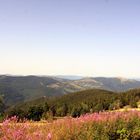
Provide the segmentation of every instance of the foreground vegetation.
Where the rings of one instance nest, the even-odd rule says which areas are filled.
[[[140,113],[139,109],[132,110],[126,111],[124,108],[140,108],[140,89],[131,90],[126,92],[120,93],[116,93],[109,91],[97,89],[93,89],[75,93],[73,93],[59,97],[50,98],[46,97],[43,97],[39,99],[28,102],[18,104],[9,108],[5,110],[6,107],[4,103],[2,98],[0,98],[0,104],[1,108],[0,113],[1,118],[11,118],[5,120],[0,126],[0,139],[5,140],[140,140]],[[125,110],[120,111],[122,108]],[[34,121],[41,121],[37,122]]]
[[[4,112],[4,116],[7,117],[17,116],[21,119],[25,118],[29,120],[40,121],[41,119],[45,120],[50,119],[54,117],[63,117],[67,116],[78,117],[82,115],[87,113],[91,113],[110,110],[108,111],[110,111],[126,107],[127,106],[131,108],[135,108],[139,107],[140,95],[140,89],[131,90],[126,92],[120,93],[115,93],[110,91],[95,89],[92,90],[88,90],[75,93],[68,94],[60,97],[49,98],[45,97],[32,101],[19,104],[15,106],[11,107]]]
[[[5,140],[58,140],[139,140],[140,138],[140,112],[135,110],[130,110],[132,111],[122,112],[107,112],[88,114],[82,116],[78,118],[73,118],[69,117],[51,122],[40,123],[40,122],[36,123],[26,122],[22,123],[17,123],[17,118],[15,117],[12,118],[3,122],[0,128],[0,139]]]

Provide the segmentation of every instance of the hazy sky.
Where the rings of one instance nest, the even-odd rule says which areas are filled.
[[[19,74],[26,75],[30,74],[45,75],[73,75],[96,76],[110,76],[133,77],[140,77],[140,0],[0,0],[0,74]]]

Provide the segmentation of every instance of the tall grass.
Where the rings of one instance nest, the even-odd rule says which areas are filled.
[[[82,116],[78,118],[75,118],[67,117],[63,119],[54,121],[50,123],[49,122],[43,123],[33,123],[26,121],[23,123],[18,123],[16,117],[13,117],[10,119],[5,120],[2,124],[0,128],[0,139],[3,140],[139,140],[140,138],[140,112],[135,110],[131,111],[121,112],[107,112],[88,114]]]

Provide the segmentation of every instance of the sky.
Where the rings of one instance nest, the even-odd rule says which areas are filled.
[[[90,76],[97,77],[95,76],[116,77],[140,77],[140,0],[0,0],[0,74],[27,75],[75,75]]]

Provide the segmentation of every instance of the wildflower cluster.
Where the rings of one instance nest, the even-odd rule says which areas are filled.
[[[20,123],[18,122],[16,117],[12,117],[11,119],[8,119],[3,122],[0,127],[0,139],[5,140],[92,140],[96,139],[103,140],[118,140],[116,139],[124,140],[122,139],[128,140],[130,139],[135,140],[139,140],[140,138],[140,112],[135,110],[130,110],[132,111],[122,112],[105,112],[89,114],[84,115],[78,118],[73,118],[69,117],[51,122],[52,123],[48,122],[43,123],[39,122],[38,123],[25,121],[24,123]]]

